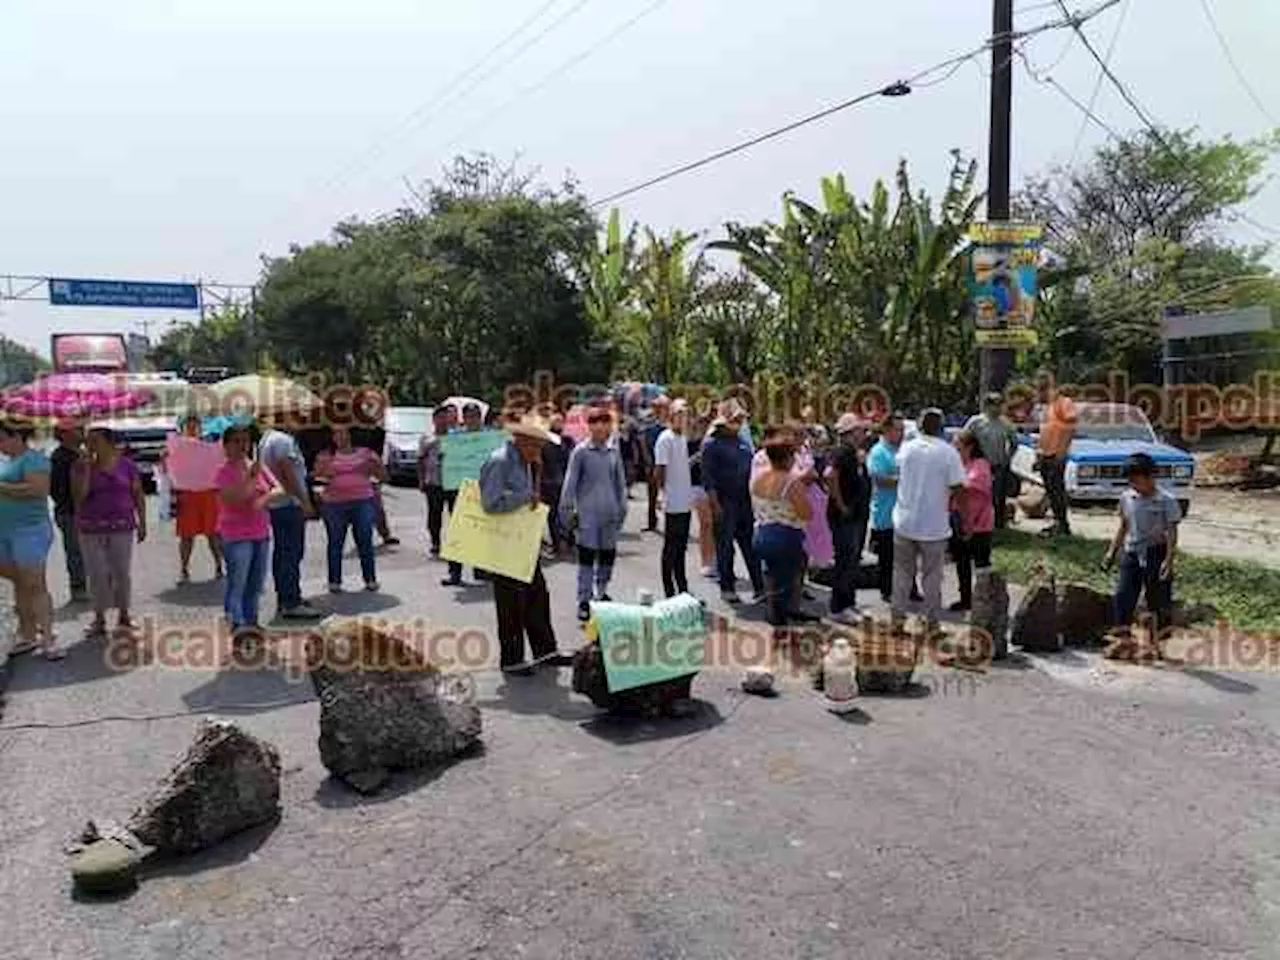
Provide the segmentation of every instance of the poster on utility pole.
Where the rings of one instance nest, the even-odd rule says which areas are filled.
[[[989,222],[973,224],[967,233],[971,244],[969,260],[968,286],[976,330],[976,341],[981,348],[1025,349],[1038,344],[1034,323],[1038,292],[1037,267],[1043,234],[1042,225],[1007,222]]]

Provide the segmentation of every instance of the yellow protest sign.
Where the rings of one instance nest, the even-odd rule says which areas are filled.
[[[533,509],[523,507],[507,514],[487,513],[482,507],[478,483],[465,480],[461,485],[449,521],[446,543],[441,553],[445,560],[456,562],[527,583],[532,581],[547,523],[548,508],[541,504]]]

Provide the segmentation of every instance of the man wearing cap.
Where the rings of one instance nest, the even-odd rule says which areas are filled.
[[[1011,478],[1010,467],[1013,454],[1017,446],[1017,432],[1004,413],[1004,397],[997,391],[986,394],[983,412],[970,418],[963,428],[976,438],[983,455],[990,465],[992,476],[992,499],[995,510],[995,523],[998,530],[1007,526],[1006,510]]]
[[[750,483],[753,451],[740,435],[747,414],[737,401],[730,399],[721,404],[717,417],[712,421],[710,434],[703,451],[702,479],[715,520],[717,563],[721,584],[722,599],[730,605],[739,603],[734,566],[735,541],[743,555],[754,592],[752,603],[761,605],[765,600],[763,576],[753,548],[754,520],[750,496]]]
[[[534,664],[562,665],[565,659],[558,653],[551,618],[549,594],[539,561],[535,560],[535,569],[530,583],[495,574],[491,575],[496,611],[500,650],[500,667],[505,673],[521,676],[531,675],[534,667],[525,659],[526,635]],[[506,424],[512,439],[491,453],[480,469],[479,486],[482,508],[489,513],[511,513],[520,509],[535,509],[539,504],[541,455],[544,443],[553,442],[556,435],[531,421]]]
[[[870,511],[871,485],[862,449],[866,426],[855,413],[844,413],[835,425],[838,442],[831,455],[827,476],[830,495],[826,511],[834,549],[834,575],[830,603],[832,618],[849,621],[856,617],[856,584]]]
[[[952,535],[950,512],[951,496],[964,488],[966,473],[959,452],[944,439],[944,416],[939,408],[928,408],[921,415],[919,435],[903,443],[897,455],[898,478],[896,503],[893,510],[894,556],[892,614],[895,628],[903,625],[913,582],[919,568],[921,577],[927,630],[931,635],[938,630],[942,606],[942,581],[947,545]]]

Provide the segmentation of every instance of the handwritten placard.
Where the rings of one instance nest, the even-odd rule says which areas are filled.
[[[225,453],[220,443],[203,441],[195,438],[170,434],[166,439],[165,471],[173,488],[180,491],[203,491],[217,488],[216,474],[226,460]]]
[[[610,602],[599,602],[591,604],[592,624],[600,642],[609,692],[616,692],[648,685],[697,673],[704,666],[707,631],[703,606],[697,598],[687,594],[681,594],[648,606]]]
[[[442,551],[444,559],[501,575],[527,584],[532,581],[546,528],[548,508],[540,503],[536,508],[522,507],[508,513],[488,513],[483,509],[478,483],[469,479],[461,484],[456,502],[450,517],[446,543]]]
[[[441,480],[444,490],[459,490],[465,480],[478,480],[481,467],[492,452],[506,443],[510,436],[505,431],[493,430],[482,430],[473,432],[463,431],[448,434],[441,438],[440,446],[441,460]]]

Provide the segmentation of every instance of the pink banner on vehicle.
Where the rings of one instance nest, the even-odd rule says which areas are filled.
[[[166,438],[166,450],[165,469],[175,490],[196,491],[215,489],[217,485],[214,478],[226,459],[221,443],[203,441],[195,438],[172,434]]]

